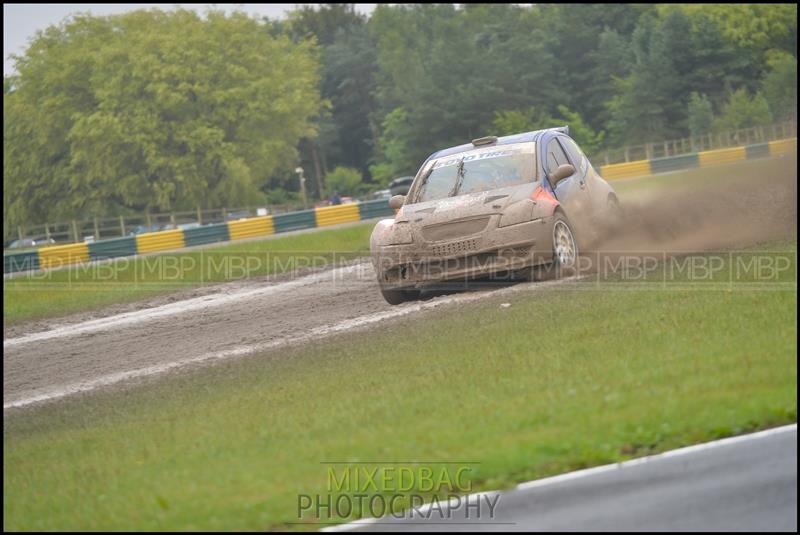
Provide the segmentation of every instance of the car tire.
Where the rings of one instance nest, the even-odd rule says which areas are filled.
[[[404,302],[419,298],[420,290],[387,289],[381,288],[381,293],[385,300],[391,305],[398,305]]]
[[[578,243],[571,225],[565,215],[559,211],[555,213],[552,234],[553,261],[530,268],[529,280],[538,281],[551,280],[574,274],[577,270],[579,255]]]

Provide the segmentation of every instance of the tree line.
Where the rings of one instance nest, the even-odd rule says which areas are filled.
[[[464,4],[378,5],[369,17],[358,13],[350,3],[297,8],[281,20],[251,18],[241,13],[144,10],[103,17],[76,15],[37,34],[15,62],[16,74],[4,77],[4,226],[78,217],[296,201],[300,192],[295,167],[303,166],[310,195],[357,194],[384,186],[394,177],[412,174],[432,151],[490,134],[500,135],[565,124],[590,155],[608,148],[796,119],[796,4],[634,5],[538,5]]]

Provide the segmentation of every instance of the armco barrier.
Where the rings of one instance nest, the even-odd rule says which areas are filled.
[[[27,252],[23,252],[8,254],[4,254],[4,273],[12,273],[20,271],[31,271],[39,269],[39,262],[38,251],[29,251]]]
[[[229,233],[228,224],[222,224],[215,224],[183,230],[184,236],[184,242],[186,246],[192,246],[231,240]]]
[[[769,142],[769,155],[781,154],[789,152],[795,151],[797,147],[797,138],[782,140],[778,140]]]
[[[745,147],[735,147],[733,148],[719,150],[705,151],[698,153],[699,166],[704,167],[712,165],[732,163],[736,161],[745,160],[747,157],[747,151]]]
[[[40,267],[48,268],[83,262],[89,260],[89,253],[88,244],[84,243],[76,243],[67,245],[43,247],[38,250],[39,262]]]
[[[797,141],[795,137],[794,139],[780,140],[740,147],[729,148],[648,160],[644,160],[617,164],[605,165],[600,167],[600,174],[607,180],[611,181],[626,178],[642,177],[658,173],[686,169],[696,167],[704,167],[735,162],[740,160],[761,158],[796,151]]]
[[[360,220],[358,205],[354,203],[352,204],[345,204],[334,206],[315,208],[316,222],[316,226],[321,227],[356,221]]]
[[[96,260],[112,258],[116,257],[133,255],[137,253],[136,245],[136,241],[133,236],[125,237],[98,241],[89,244],[89,255],[92,260]]]
[[[90,244],[82,243],[41,248],[37,251],[4,254],[4,273],[50,268],[74,263],[160,251],[174,250],[182,247],[262,236],[294,230],[333,225],[346,222],[394,216],[395,211],[388,206],[388,201],[384,199],[269,216],[263,216],[190,229],[155,232],[129,237],[98,241]],[[797,138],[751,145],[649,160],[602,166],[599,171],[604,178],[611,181],[694,167],[705,167],[787,153],[796,151]]]
[[[699,167],[698,156],[697,152],[692,154],[688,154],[650,160],[651,171],[653,174],[678,170],[694,168]]]
[[[753,159],[770,156],[770,148],[769,143],[764,142],[759,144],[749,145],[745,147],[746,159]]]
[[[359,203],[358,206],[360,219],[363,220],[371,219],[379,217],[392,217],[395,215],[395,211],[389,207],[387,200],[380,200],[370,201]]]
[[[136,235],[137,253],[146,253],[180,248],[185,246],[184,237],[184,231],[180,229],[169,230]]]
[[[316,227],[315,210],[304,210],[304,211],[282,214],[280,214],[273,216],[275,231],[280,232],[310,228]]]
[[[270,235],[275,232],[274,222],[272,216],[262,216],[260,217],[250,218],[227,223],[231,240]]]
[[[650,160],[644,160],[619,164],[601,166],[600,173],[605,179],[610,180],[633,177],[646,176],[651,174]]]

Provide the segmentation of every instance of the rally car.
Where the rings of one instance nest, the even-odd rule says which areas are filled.
[[[543,273],[562,274],[577,267],[579,247],[600,228],[608,228],[598,222],[620,217],[621,211],[615,191],[597,172],[569,134],[568,126],[501,137],[490,136],[474,140],[470,143],[435,152],[425,161],[416,175],[407,195],[393,195],[388,204],[397,211],[395,218],[381,220],[373,230],[370,241],[372,259],[383,296],[392,305],[418,297],[420,290],[443,281],[463,280],[499,273],[516,273],[535,279]]]

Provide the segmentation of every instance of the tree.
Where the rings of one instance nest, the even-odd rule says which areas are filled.
[[[586,124],[581,116],[577,112],[573,112],[565,106],[558,106],[557,122],[562,123],[569,126],[570,135],[581,147],[584,152],[590,155],[597,154],[603,144],[605,136],[605,132],[595,132],[590,126]]]
[[[377,69],[377,52],[365,25],[361,24],[339,31],[333,43],[324,50],[323,95],[332,101],[332,119],[335,126],[336,141],[328,149],[329,154],[328,158],[332,165],[340,163],[357,168],[363,173],[368,175],[368,162],[372,154],[374,142],[374,133],[372,117],[376,110],[374,73]]]
[[[696,92],[692,92],[688,106],[688,118],[690,135],[693,137],[698,137],[710,132],[713,124],[713,113],[712,106],[708,98],[705,94],[699,94]]]
[[[375,47],[366,28],[366,18],[355,11],[354,4],[321,4],[318,8],[304,6],[289,13],[288,21],[282,28],[296,41],[309,40],[320,45],[322,52],[322,73],[320,88],[323,99],[331,105],[321,117],[318,124],[319,136],[313,140],[305,140],[302,146],[304,165],[308,166],[314,176],[320,197],[324,194],[323,185],[327,168],[342,165],[359,168],[363,174],[369,174],[368,167],[375,135],[371,120],[374,109],[374,74],[377,68]]]
[[[678,4],[674,6],[663,5],[658,8],[664,10],[678,8],[693,17],[701,15],[707,16],[718,22],[727,40],[740,47],[751,50],[762,60],[765,53],[773,48],[789,52],[796,51],[797,43],[797,4],[761,4],[755,3],[747,4],[729,3],[727,4]]]
[[[496,135],[503,136],[515,134],[558,126],[555,120],[548,115],[541,112],[534,107],[531,107],[525,110],[505,110],[496,112],[492,126],[492,132]]]
[[[397,108],[387,115],[382,124],[383,133],[378,142],[380,162],[369,167],[375,181],[382,186],[388,185],[391,180],[400,176],[414,174],[415,162],[410,159],[410,153],[405,140],[410,127],[406,111],[402,108]]]
[[[570,110],[565,106],[559,106],[557,114],[555,118],[540,112],[532,107],[524,111],[512,110],[496,111],[493,123],[493,132],[499,136],[550,128],[567,125],[570,129],[570,135],[582,148],[584,152],[591,154],[596,153],[602,145],[604,137],[604,132],[597,133],[586,124],[578,113]]]
[[[797,114],[797,59],[790,54],[778,51],[774,51],[768,61],[770,68],[762,83],[762,91],[768,103],[771,114],[777,120],[791,119],[796,120]]]
[[[246,204],[263,197],[261,190],[281,184],[275,179],[296,165],[298,139],[314,135],[313,119],[320,111],[318,60],[312,45],[270,36],[258,22],[241,13],[208,12],[204,18],[186,9],[168,12],[143,10],[107,17],[79,15],[39,33],[23,56],[15,58],[17,73],[13,92],[4,99],[4,199],[9,199],[6,223],[107,214],[119,209],[152,210]]]
[[[385,125],[384,119],[400,108],[405,115],[404,125],[389,136],[382,135],[372,169],[382,172],[382,178],[401,169],[407,175],[436,149],[460,144],[489,133],[497,109],[524,109],[530,106],[547,111],[554,110],[559,103],[558,81],[551,74],[557,70],[551,53],[545,47],[546,35],[537,25],[536,18],[525,16],[531,11],[516,5],[465,5],[461,10],[450,4],[406,6],[377,6],[368,25],[378,48],[377,96],[379,124]],[[389,142],[405,151],[404,155],[385,166]]]
[[[357,169],[338,166],[327,175],[326,194],[331,196],[335,191],[341,195],[352,196],[356,196],[364,190],[364,186],[361,173]]]
[[[742,88],[732,93],[721,111],[720,116],[714,123],[715,131],[728,131],[764,125],[770,123],[772,119],[767,101],[760,92],[751,97],[746,90]]]

